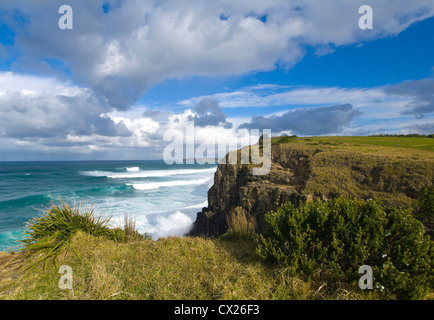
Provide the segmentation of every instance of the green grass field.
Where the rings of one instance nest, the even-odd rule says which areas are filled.
[[[157,240],[144,240],[125,243],[121,243],[79,232],[74,236],[72,244],[77,250],[77,255],[71,251],[66,255],[62,253],[59,258],[59,265],[69,265],[72,269],[73,290],[59,289],[59,269],[52,265],[45,270],[37,269],[28,275],[16,278],[24,269],[14,269],[14,263],[9,260],[15,256],[20,267],[38,257],[34,256],[22,261],[19,255],[5,256],[0,258],[0,299],[42,299],[47,300],[70,299],[103,300],[130,299],[198,299],[202,300],[233,299],[361,299],[360,290],[345,285],[332,292],[327,292],[326,284],[313,281],[304,281],[295,277],[291,277],[285,268],[268,264],[255,253],[256,244],[252,241],[170,237]]]
[[[272,146],[291,152],[302,152],[308,160],[308,165],[305,184],[300,191],[306,194],[315,194],[327,196],[331,194],[338,195],[347,195],[352,197],[380,199],[392,205],[401,206],[411,205],[412,200],[423,188],[432,186],[434,177],[434,138],[422,137],[404,137],[392,136],[370,137],[306,137],[283,136],[272,138]]]
[[[408,154],[407,150],[415,151],[419,155],[418,151],[431,153],[434,152],[434,138],[420,137],[409,137],[387,136],[378,137],[376,136],[369,137],[363,136],[335,136],[313,137],[297,137],[276,137],[272,139],[272,143],[277,144],[281,144],[290,143],[294,145],[310,147],[321,147],[321,149],[348,150],[367,152],[380,152],[378,151],[394,153],[399,152],[399,150],[404,151],[404,154]]]

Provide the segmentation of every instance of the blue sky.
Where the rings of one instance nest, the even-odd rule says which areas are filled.
[[[372,30],[361,30],[357,24],[361,16],[357,9],[366,2],[354,0],[337,0],[326,3],[318,0],[230,1],[169,0],[161,1],[117,0],[74,1],[70,4],[73,11],[73,30],[60,30],[58,9],[64,1],[15,1],[4,0],[0,6],[0,160],[159,159],[167,143],[165,135],[183,135],[186,121],[194,121],[197,143],[213,144],[216,136],[246,144],[250,129],[271,129],[273,134],[322,135],[366,135],[382,133],[434,133],[434,4],[430,0],[400,1],[381,1],[372,4],[374,26]]]
[[[395,84],[412,79],[421,79],[433,77],[434,73],[434,18],[430,18],[414,24],[397,35],[362,43],[335,48],[332,54],[318,55],[313,47],[305,47],[306,54],[301,61],[289,70],[276,67],[276,70],[237,76],[210,78],[204,77],[167,81],[150,89],[140,101],[144,103],[159,103],[163,102],[172,104],[193,96],[211,95],[218,92],[234,91],[241,87],[247,87],[259,84],[274,84],[284,86],[293,85],[353,87],[372,87]]]

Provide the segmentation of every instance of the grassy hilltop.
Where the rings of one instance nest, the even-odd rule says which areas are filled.
[[[402,157],[408,156],[415,157],[429,155],[423,151],[434,152],[434,136],[420,136],[416,137],[413,135],[404,136],[386,135],[384,136],[331,136],[309,137],[281,136],[272,138],[272,143],[279,144],[291,143],[292,145],[309,146],[321,146],[321,149],[346,150],[351,150],[371,153],[374,152],[380,152],[383,154],[394,155]],[[408,151],[414,151],[409,153]]]
[[[357,281],[329,281],[328,270],[315,269],[310,274],[294,273],[294,266],[265,259],[258,252],[258,237],[249,225],[249,217],[241,215],[230,217],[228,233],[216,238],[190,237],[172,237],[155,240],[136,234],[134,222],[126,218],[125,229],[107,229],[105,222],[94,218],[90,211],[82,212],[77,208],[62,204],[56,206],[43,217],[31,221],[28,228],[29,238],[23,251],[13,253],[0,253],[0,299],[274,299],[385,299],[400,298],[395,294],[386,294],[380,289],[365,291],[359,289]],[[313,178],[305,187],[312,192],[345,191],[351,196],[351,190],[372,195],[381,200],[383,196],[393,201],[395,193],[363,189],[368,183],[385,184],[391,181],[419,181],[432,188],[434,156],[434,139],[427,137],[277,137],[272,139],[273,147],[303,150],[320,150],[321,154],[310,167],[313,172]],[[392,237],[405,247],[401,234],[405,233],[412,237],[412,251],[422,237],[425,247],[417,247],[423,256],[425,265],[434,263],[424,258],[432,255],[434,248],[428,236],[423,236],[423,223],[409,215],[409,209],[400,211],[395,215],[402,218],[393,220],[394,213],[388,214],[389,224],[384,220],[385,228],[391,227]],[[357,174],[374,172],[378,158],[393,159],[394,165],[377,173],[382,179],[373,181],[357,180],[348,169],[348,163],[357,165]],[[73,290],[59,288],[59,268],[62,264],[70,266],[73,272]],[[419,298],[434,299],[432,270],[425,270],[429,289]],[[346,232],[365,228],[349,215],[347,225],[339,222]],[[427,197],[424,201],[425,211],[423,218],[430,223],[432,219],[432,198]],[[427,174],[410,180],[408,168],[417,167],[418,175],[426,170]],[[419,204],[407,196],[398,200],[415,208]],[[409,261],[412,252],[404,250],[400,253]],[[269,245],[271,255],[277,242],[270,240]],[[402,185],[391,183],[391,187],[401,191]],[[283,216],[296,209],[283,210],[279,214]],[[382,215],[381,210],[377,212],[379,219],[385,219]],[[299,241],[291,238],[288,243]],[[281,250],[279,257],[286,252]],[[282,261],[291,261],[283,257]]]
[[[411,204],[412,199],[416,198],[421,189],[432,186],[434,181],[434,137],[417,137],[411,136],[380,136],[358,137],[308,137],[304,138],[292,137],[277,137],[272,139],[272,145],[278,146],[282,149],[288,148],[298,150],[314,150],[318,152],[312,158],[309,164],[310,176],[303,191],[307,193],[348,195],[353,197],[378,199],[388,203],[400,206]]]

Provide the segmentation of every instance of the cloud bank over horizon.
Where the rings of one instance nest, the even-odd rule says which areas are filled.
[[[70,4],[74,10],[74,30],[59,30],[58,25],[58,8],[64,1],[52,0],[3,0],[0,17],[0,159],[39,158],[51,155],[55,158],[161,158],[165,132],[183,133],[187,121],[194,121],[198,139],[210,144],[216,136],[230,140],[246,136],[249,129],[271,129],[274,134],[318,135],[396,133],[434,133],[434,77],[400,79],[381,85],[358,87],[346,85],[344,79],[337,85],[310,85],[291,77],[293,69],[308,55],[318,57],[309,70],[314,79],[316,63],[322,57],[331,57],[342,48],[362,49],[379,39],[395,38],[414,24],[434,18],[434,2],[425,0],[395,0],[392,7],[383,0],[374,4],[374,29],[362,31],[358,25],[360,1],[337,0],[332,2],[313,0],[232,1],[226,0],[207,2],[196,0],[177,1],[103,0],[76,0]],[[170,104],[162,93],[150,103],[146,98],[150,91],[164,86],[181,91],[183,82],[199,87]],[[289,80],[286,84],[274,82],[270,76],[263,81],[254,78],[261,74],[272,74],[282,69]],[[221,82],[215,88],[199,91],[205,79],[216,79]],[[409,64],[417,62],[417,53],[409,53]],[[365,59],[376,60],[375,54]]]
[[[271,129],[273,134],[295,134],[303,136],[320,135],[362,135],[388,132],[429,134],[434,132],[434,116],[431,109],[427,108],[421,124],[420,117],[411,112],[419,102],[424,106],[429,106],[426,101],[432,94],[423,89],[432,87],[434,79],[401,83],[394,86],[371,88],[358,88],[284,87],[271,86],[243,88],[237,91],[206,97],[190,98],[190,106],[178,112],[153,109],[141,105],[129,111],[112,110],[98,99],[87,89],[62,84],[54,79],[15,75],[9,72],[0,74],[0,83],[3,89],[0,93],[0,149],[4,151],[13,148],[24,148],[29,152],[58,153],[69,157],[75,154],[85,154],[99,153],[103,159],[113,153],[118,157],[121,152],[126,158],[161,158],[162,151],[168,143],[163,140],[164,132],[171,132],[174,136],[185,135],[186,123],[193,120],[197,142],[213,146],[217,136],[229,142],[242,138],[245,144],[249,143],[247,136],[250,129]],[[239,109],[259,108],[266,114],[240,117],[228,117],[221,106],[232,103]],[[388,123],[389,127],[378,128],[373,124],[379,121]],[[274,106],[284,106],[290,110],[272,112]],[[179,105],[184,106],[187,101],[179,101]],[[402,85],[409,89],[403,92]],[[226,107],[228,111],[234,108]],[[405,122],[400,119],[406,117]]]
[[[337,105],[326,107],[306,108],[289,111],[281,115],[273,115],[269,117],[259,116],[253,116],[250,123],[245,123],[239,126],[239,129],[272,128],[277,132],[282,132],[289,131],[297,135],[321,135],[333,132],[340,133],[343,127],[350,125],[353,120],[361,115],[360,111],[356,110],[349,103],[344,105]]]

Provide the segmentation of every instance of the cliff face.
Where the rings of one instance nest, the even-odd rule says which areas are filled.
[[[189,235],[218,236],[227,231],[226,216],[232,211],[244,210],[248,215],[254,217],[257,224],[258,232],[266,231],[265,213],[276,210],[279,205],[288,201],[297,206],[300,202],[318,199],[327,199],[343,195],[347,195],[357,198],[365,198],[380,199],[391,205],[401,205],[410,202],[423,187],[433,185],[434,161],[430,160],[417,161],[413,160],[404,160],[390,156],[313,148],[293,147],[289,145],[273,145],[271,155],[271,171],[266,175],[253,175],[250,165],[230,164],[219,164],[214,177],[214,184],[208,192],[208,207],[197,214],[197,218]]]
[[[255,217],[259,232],[263,232],[266,226],[264,218],[264,214],[277,208],[280,204],[289,201],[296,205],[310,197],[302,193],[309,175],[309,160],[316,151],[286,150],[272,147],[272,163],[270,172],[266,175],[253,175],[248,165],[219,164],[214,177],[214,184],[208,192],[208,208],[204,208],[197,214],[197,218],[192,229],[189,234],[194,235],[217,236],[227,231],[226,215],[232,210],[244,210],[251,216]]]

